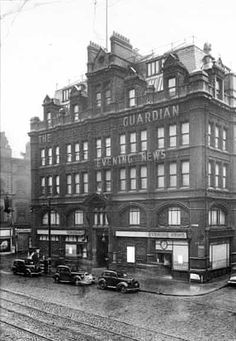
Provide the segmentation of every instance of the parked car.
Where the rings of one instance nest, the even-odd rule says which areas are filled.
[[[31,277],[32,276],[41,274],[41,270],[39,265],[35,264],[31,259],[15,259],[13,262],[11,269],[15,275],[18,274]]]
[[[95,283],[95,277],[91,274],[87,272],[84,270],[72,271],[70,267],[64,265],[60,265],[56,267],[56,272],[53,276],[55,282],[57,283],[62,282],[71,283],[76,285],[91,284]]]
[[[106,270],[99,276],[98,281],[98,288],[103,289],[110,288],[114,288],[118,291],[120,291],[123,293],[125,293],[129,291],[139,291],[140,287],[140,286],[139,282],[124,272],[119,271],[107,270]]]
[[[229,285],[236,285],[236,267],[235,265],[232,269],[228,282]]]

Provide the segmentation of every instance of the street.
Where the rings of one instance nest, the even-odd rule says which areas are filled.
[[[1,320],[2,340],[118,340],[220,340],[236,340],[236,303],[234,287],[226,287],[207,295],[191,297],[171,297],[140,292],[131,294],[124,294],[111,290],[104,291],[97,289],[96,285],[78,287],[66,284],[55,284],[50,277],[29,278],[21,276],[15,276],[8,271],[1,271]]]

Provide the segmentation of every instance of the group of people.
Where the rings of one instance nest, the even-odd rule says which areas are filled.
[[[41,250],[37,249],[30,252],[29,250],[27,258],[32,260],[36,266],[37,265],[40,266],[44,273],[47,274],[48,274],[49,270],[49,266],[51,265],[51,261],[44,255],[40,256],[40,251]]]

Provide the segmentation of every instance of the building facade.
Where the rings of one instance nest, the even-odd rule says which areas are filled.
[[[128,39],[113,32],[110,52],[91,42],[88,47],[87,81],[73,84],[56,91],[54,98],[46,96],[43,103],[43,121],[36,117],[31,119],[31,165],[33,221],[33,243],[45,253],[49,250],[53,258],[62,258],[81,263],[103,266],[107,263],[113,267],[149,268],[156,272],[168,272],[176,277],[204,281],[227,272],[236,261],[236,175],[236,77],[221,61],[213,58],[208,43],[202,50],[193,44],[156,56],[142,57],[131,45]]]

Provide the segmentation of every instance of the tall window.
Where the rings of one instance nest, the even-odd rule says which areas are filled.
[[[137,182],[136,175],[136,169],[137,168],[134,167],[130,168],[130,190],[136,190],[137,187],[136,182]]]
[[[227,166],[225,165],[223,165],[222,172],[222,188],[225,189],[227,188]]]
[[[68,101],[70,92],[70,89],[64,89],[62,95],[62,100],[63,102]]]
[[[210,123],[208,125],[208,146],[213,146],[213,125],[214,124]]]
[[[157,188],[164,188],[164,164],[158,164],[157,167]]]
[[[67,194],[71,194],[72,192],[72,178],[71,174],[68,174],[66,178],[67,180]]]
[[[181,209],[177,207],[170,207],[168,210],[168,224],[171,225],[180,225],[181,223]]]
[[[111,101],[111,90],[109,89],[108,88],[105,92],[105,105],[108,105],[106,106],[110,105]]]
[[[158,127],[157,132],[157,148],[160,149],[164,149],[164,127]]]
[[[79,106],[77,103],[75,106],[74,104],[73,111],[74,117],[74,121],[78,121],[79,119]]]
[[[168,80],[168,92],[170,96],[174,96],[176,93],[176,78],[174,77],[169,79]]]
[[[45,181],[45,177],[42,177],[41,180],[41,195],[45,195],[46,193]]]
[[[52,176],[48,176],[48,186],[47,191],[48,189],[48,195],[52,195]]]
[[[111,138],[109,137],[108,136],[105,140],[105,156],[111,156]]]
[[[225,213],[222,209],[218,208],[213,208],[209,210],[209,224],[210,226],[215,225],[225,225],[226,223],[226,217]]]
[[[101,92],[97,92],[96,95],[96,107],[101,107]]]
[[[52,148],[50,148],[52,147],[48,148],[48,165],[52,165]]]
[[[170,125],[169,128],[169,147],[171,148],[176,147],[177,134],[176,125]]]
[[[76,210],[74,213],[74,221],[75,225],[82,225],[83,223],[83,211],[81,210]]]
[[[120,154],[125,154],[126,152],[126,136],[127,135],[123,134],[121,135],[120,136]]]
[[[102,175],[101,171],[97,171],[96,174],[96,192],[101,192],[102,190]]]
[[[85,141],[83,143],[83,160],[87,160],[88,158],[88,143],[89,142]]]
[[[86,172],[84,173],[83,174],[83,193],[88,193],[88,173]]]
[[[217,148],[218,150],[219,146],[220,134],[220,130],[218,126],[215,126],[215,148]]]
[[[49,111],[47,114],[47,124],[48,128],[52,127],[52,119],[51,114]]]
[[[182,123],[181,126],[181,145],[189,145],[189,122],[184,122],[186,123]]]
[[[160,73],[160,60],[156,60],[156,61],[151,62],[147,64],[147,75],[150,76]]]
[[[210,161],[208,163],[208,187],[213,187],[213,163],[214,162]]]
[[[46,162],[45,155],[45,149],[41,149],[41,165],[44,166],[45,166]]]
[[[99,210],[94,212],[94,225],[99,226],[103,226],[103,225],[107,226],[108,224],[107,214],[102,210]]]
[[[135,153],[137,151],[136,138],[136,133],[134,132],[135,133],[130,133],[130,151],[131,153]]]
[[[215,187],[218,188],[220,187],[219,181],[220,179],[220,167],[219,163],[216,163],[215,166]]]
[[[120,183],[119,187],[120,191],[125,191],[126,189],[126,170],[125,168],[121,168],[120,171]]]
[[[80,193],[80,175],[81,174],[77,173],[75,175],[75,193],[78,194]]]
[[[81,144],[77,143],[75,145],[75,160],[78,161],[80,160],[80,145]]]
[[[177,185],[177,164],[174,162],[169,164],[169,187],[176,187]]]
[[[60,194],[60,177],[57,175],[55,178],[55,192],[57,195]]]
[[[134,208],[130,208],[129,215],[129,225],[140,225],[140,210],[139,208],[133,207]]]
[[[147,189],[147,167],[145,166],[141,166],[140,171],[140,188],[143,189]]]
[[[129,104],[128,102],[129,106],[130,107],[131,107],[135,106],[136,102],[135,104],[135,89],[131,89],[130,91],[129,89],[128,96]]]
[[[55,163],[58,164],[60,163],[60,149],[58,145],[55,149]]]
[[[72,151],[71,144],[68,144],[67,147],[67,162],[71,162],[72,160]]]
[[[222,99],[222,95],[223,93],[222,91],[223,87],[223,83],[221,79],[217,78],[216,81],[215,86],[216,92],[216,96],[218,99]]]
[[[189,187],[189,161],[185,161],[181,162],[181,186],[185,187]]]
[[[147,149],[147,131],[145,130],[143,131],[141,131],[141,137],[140,135],[141,145],[141,151],[146,151]]]
[[[227,129],[223,128],[222,135],[222,147],[223,151],[226,151],[227,149]]]
[[[56,211],[52,210],[50,213],[50,217],[51,225],[57,225],[57,227],[60,223],[60,217],[58,213]],[[42,220],[42,224],[44,225],[48,225],[48,212],[44,214]]]
[[[96,156],[97,158],[101,158],[102,154],[102,146],[101,139],[96,139]]]
[[[105,190],[106,192],[110,192],[111,190],[111,170],[106,170],[105,173]]]

